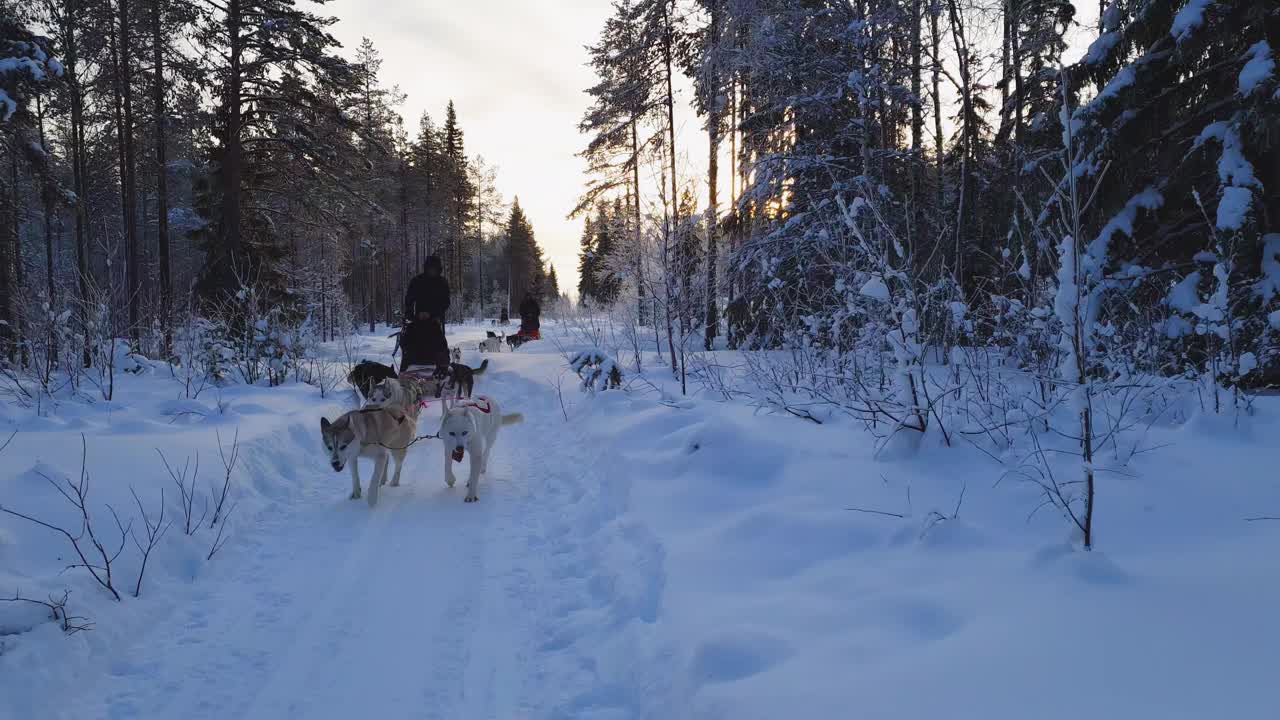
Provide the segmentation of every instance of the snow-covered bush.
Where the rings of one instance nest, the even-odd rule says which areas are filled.
[[[623,374],[616,360],[597,348],[576,352],[569,360],[569,367],[580,377],[582,389],[589,392],[601,391],[622,388]]]

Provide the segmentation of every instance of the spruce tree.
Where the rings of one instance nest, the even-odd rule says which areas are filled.
[[[580,302],[588,305],[597,299],[597,284],[596,277],[598,264],[597,241],[597,224],[594,218],[588,217],[585,222],[580,244],[578,269],[579,273],[578,288],[578,295]]]
[[[216,106],[216,121],[212,129],[216,143],[210,155],[215,168],[206,189],[203,211],[209,222],[204,234],[208,257],[198,289],[203,298],[216,299],[234,289],[238,275],[258,275],[281,290],[283,282],[269,262],[280,255],[280,238],[273,231],[274,221],[257,201],[254,183],[260,174],[273,174],[267,163],[278,150],[307,156],[317,166],[312,176],[323,181],[326,167],[347,157],[318,142],[318,125],[341,116],[339,94],[353,90],[356,77],[352,66],[334,53],[338,44],[326,29],[335,21],[304,10],[293,0],[236,0],[226,4],[201,5],[194,39],[209,49],[205,71]],[[355,121],[344,121],[354,131]]]

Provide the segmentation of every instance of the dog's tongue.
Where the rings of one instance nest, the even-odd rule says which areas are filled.
[[[465,449],[462,447],[457,447],[452,453],[452,459],[456,462],[461,462],[464,457]]]

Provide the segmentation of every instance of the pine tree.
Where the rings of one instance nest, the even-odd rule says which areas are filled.
[[[452,291],[462,298],[469,292],[464,283],[464,271],[470,255],[466,240],[467,221],[471,210],[471,199],[472,191],[469,180],[464,145],[463,132],[459,126],[454,105],[451,99],[447,105],[445,122],[443,127],[441,187],[446,205],[447,229],[443,244],[445,267]],[[459,302],[456,312],[461,313],[463,308]]]
[[[561,296],[561,292],[555,270],[554,265],[549,265],[546,277],[546,289],[544,295],[547,300],[552,301],[558,300]]]
[[[1274,349],[1268,349],[1268,314],[1280,299],[1280,278],[1266,270],[1280,258],[1280,117],[1277,107],[1280,80],[1274,71],[1274,48],[1280,47],[1280,7],[1265,3],[1140,2],[1121,0],[1111,4],[1103,19],[1103,31],[1080,63],[1064,74],[1060,88],[1074,109],[1058,123],[1070,120],[1076,141],[1090,152],[1075,174],[1097,185],[1085,224],[1091,230],[1090,255],[1107,261],[1097,272],[1130,291],[1162,297],[1173,278],[1188,282],[1204,297],[1222,292],[1217,312],[1235,320],[1223,324],[1220,331],[1177,340],[1191,327],[1171,319],[1164,336],[1192,345],[1186,361],[1202,370],[1225,357],[1231,366],[1216,372],[1226,386],[1260,382],[1253,369],[1268,366],[1279,372]],[[1119,317],[1129,317],[1127,301],[1118,298],[1113,308]],[[1073,98],[1093,95],[1077,108]],[[1097,94],[1084,92],[1084,83],[1093,84]],[[1060,193],[1053,194],[1049,205],[1056,206]],[[1196,317],[1195,322],[1203,331],[1205,319]]]
[[[30,19],[0,4],[0,63],[11,66],[0,72],[0,146],[4,151],[5,167],[0,167],[0,362],[6,359],[22,362],[19,352],[25,325],[20,301],[26,286],[21,225],[19,169],[21,165],[41,162],[40,157],[30,157],[32,150],[26,136],[37,120],[34,97],[46,91],[44,86],[57,80],[62,66],[52,57],[49,40],[35,34],[27,24]]]
[[[597,299],[597,282],[596,277],[598,265],[597,238],[597,224],[594,218],[588,217],[585,221],[580,245],[578,269],[579,273],[578,288],[578,296],[581,303],[588,304]]]
[[[641,207],[641,163],[663,146],[664,126],[662,122],[664,103],[661,45],[654,42],[653,27],[645,21],[653,16],[652,3],[641,3],[634,0],[618,0],[596,44],[589,48],[591,66],[596,72],[599,82],[587,91],[594,101],[580,123],[579,130],[591,138],[581,155],[588,161],[588,185],[572,215],[588,213],[598,202],[621,189],[628,200],[630,213],[632,271],[637,289],[638,318],[646,323],[651,290],[644,274]]]
[[[197,23],[196,40],[215,51],[208,54],[212,64],[206,70],[217,105],[217,121],[212,131],[217,141],[212,157],[215,167],[204,210],[211,224],[206,234],[209,257],[198,289],[203,297],[213,299],[235,288],[237,273],[275,277],[269,263],[280,255],[280,238],[273,235],[271,213],[254,201],[253,178],[272,171],[262,164],[278,149],[309,156],[318,166],[312,174],[318,181],[325,176],[324,165],[348,157],[316,143],[320,120],[342,116],[337,106],[339,93],[354,89],[356,77],[352,66],[334,54],[337,43],[325,29],[335,21],[300,9],[294,0],[236,0],[225,5],[205,6]],[[278,278],[268,281],[278,287],[284,283]]]
[[[536,293],[540,291],[539,283],[542,274],[541,261],[541,252],[534,239],[533,231],[516,197],[513,203],[507,225],[506,236],[508,245],[507,254],[509,278],[509,294],[510,310],[514,309],[526,293]]]

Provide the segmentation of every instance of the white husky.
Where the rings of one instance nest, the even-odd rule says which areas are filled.
[[[465,503],[478,501],[477,490],[480,475],[485,472],[500,427],[523,422],[523,416],[517,413],[502,415],[496,401],[489,397],[481,395],[464,401],[445,412],[439,433],[445,449],[445,475],[448,486],[453,487],[456,481],[452,466],[452,462],[461,462],[466,452],[470,451],[472,455],[470,463]]]
[[[357,458],[363,457],[375,460],[375,469],[367,491],[367,502],[371,508],[377,503],[380,486],[387,483],[387,465],[389,456],[395,460],[395,471],[390,486],[399,486],[402,466],[408,448],[415,438],[416,418],[391,408],[371,407],[346,413],[331,423],[326,417],[321,419],[322,440],[330,458],[331,465],[337,473],[349,465],[353,484],[350,499],[359,499],[362,494]]]

